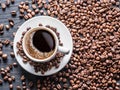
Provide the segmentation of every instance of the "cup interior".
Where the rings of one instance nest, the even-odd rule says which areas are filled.
[[[25,33],[24,37],[23,38],[22,44],[24,52],[29,59],[36,62],[45,62],[49,61],[56,55],[58,46],[59,44],[58,45],[58,40],[57,36],[54,31],[46,27],[45,27],[42,26],[38,27],[31,29]],[[33,34],[37,31],[39,30],[44,30],[48,32],[53,36],[55,44],[55,47],[52,54],[48,57],[47,58],[39,59],[36,58],[31,55],[30,54],[27,49],[28,45],[27,47],[28,44],[26,44],[27,42],[27,40],[33,41],[31,40],[33,39],[29,38],[31,34]],[[36,52],[36,54],[37,54],[37,53]]]

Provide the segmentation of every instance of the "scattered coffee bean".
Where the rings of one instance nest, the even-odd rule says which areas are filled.
[[[33,82],[31,82],[33,81],[29,82],[29,84],[28,84],[30,88],[33,87]]]
[[[38,14],[39,13],[39,9],[35,9],[35,13]]]
[[[13,59],[15,56],[14,52],[10,52],[10,55]]]
[[[19,17],[21,19],[23,19],[24,15],[25,14],[20,14]]]
[[[15,80],[15,76],[11,76],[11,78],[14,82]]]
[[[37,8],[35,4],[32,4],[32,8],[35,10]]]
[[[26,86],[21,87],[24,89],[22,90],[26,90]]]
[[[10,26],[9,25],[5,25],[6,30],[9,30],[10,28]]]
[[[3,31],[4,27],[4,24],[0,24],[0,31]]]
[[[17,67],[18,66],[16,62],[14,62],[13,65],[15,67]]]
[[[14,26],[14,22],[9,22],[10,26],[13,27]]]
[[[11,3],[14,4],[15,2],[15,0],[11,0]]]
[[[3,82],[0,78],[0,84],[1,86]]]
[[[13,90],[13,85],[11,84],[10,83],[9,88],[11,90]]]
[[[11,11],[11,15],[13,16],[16,16],[16,11]]]
[[[7,72],[10,72],[10,69],[8,65],[6,68]]]
[[[0,56],[4,55],[3,54],[2,50],[1,52],[0,50]]]
[[[3,45],[4,44],[0,43],[0,47],[2,50]]]
[[[28,18],[32,18],[32,15],[29,13],[27,14]]]
[[[1,3],[2,10],[5,10],[6,8],[6,4],[5,3]]]
[[[2,54],[2,59],[5,60],[7,59],[7,54]]]
[[[24,81],[25,80],[25,76],[23,74],[21,77],[21,81]]]
[[[25,15],[24,18],[25,20],[29,19],[28,15]]]
[[[12,78],[8,78],[8,82],[11,83],[12,83]]]
[[[8,45],[10,44],[10,40],[6,39],[3,41],[3,44],[7,46]]]
[[[4,81],[8,81],[8,76],[6,76],[2,79],[4,79]]]
[[[22,86],[26,86],[26,82],[22,82]]]
[[[16,88],[17,90],[21,90],[21,87],[20,86],[16,86]]]
[[[10,0],[6,0],[6,6],[8,6],[9,8],[10,4]]]

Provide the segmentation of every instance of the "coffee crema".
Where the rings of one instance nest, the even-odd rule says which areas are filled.
[[[26,43],[25,41],[26,47],[26,51],[27,49],[28,54],[34,58],[39,59],[44,59],[49,57],[54,53],[55,47],[55,41],[53,36],[49,31],[43,30],[35,30],[37,31],[29,32],[26,38]]]

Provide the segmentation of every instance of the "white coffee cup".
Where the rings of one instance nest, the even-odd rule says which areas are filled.
[[[55,57],[56,53],[59,52],[66,54],[70,53],[69,52],[69,49],[66,48],[62,46],[59,46],[59,41],[57,36],[55,32],[49,28],[43,26],[39,26],[41,27],[38,27],[28,30],[25,34],[23,38],[22,44],[23,50],[27,57],[31,60],[35,62],[41,62],[41,63],[50,61],[51,60]],[[28,38],[26,37],[29,37],[30,33],[33,33],[39,30],[45,30],[49,32],[54,38],[55,42],[55,48],[53,52],[49,57],[42,59],[38,59],[34,57],[29,54],[26,48],[27,46],[26,47],[26,42]],[[30,37],[29,39],[32,41],[32,40]]]

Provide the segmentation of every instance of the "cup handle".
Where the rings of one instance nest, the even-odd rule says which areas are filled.
[[[70,50],[62,46],[58,46],[58,51],[64,53],[64,54],[68,54],[70,51]]]

